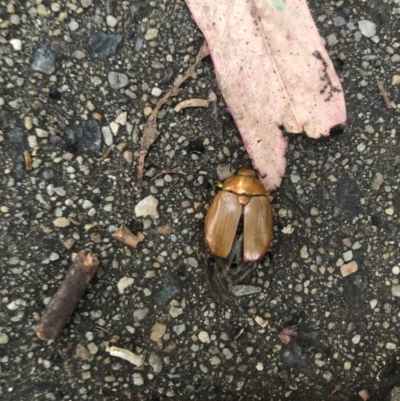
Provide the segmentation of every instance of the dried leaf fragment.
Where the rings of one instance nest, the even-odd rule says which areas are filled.
[[[140,355],[135,354],[132,352],[126,349],[121,348],[114,346],[110,346],[112,347],[106,347],[106,351],[110,353],[111,357],[112,356],[118,357],[127,361],[139,367],[143,365],[144,361],[144,357]]]
[[[289,344],[291,340],[292,337],[297,337],[298,325],[292,325],[294,326],[289,326],[284,328],[278,335],[279,338],[283,344]]]
[[[139,243],[144,240],[144,235],[140,233],[139,232],[137,236],[132,233],[124,224],[120,228],[115,231],[112,235],[112,237],[126,245],[136,248],[138,244]]]

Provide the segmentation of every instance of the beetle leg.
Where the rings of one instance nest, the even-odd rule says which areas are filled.
[[[206,256],[205,267],[205,279],[208,287],[214,300],[218,303],[223,304],[228,296],[232,283],[229,272],[229,265],[226,259],[218,258],[209,254]]]

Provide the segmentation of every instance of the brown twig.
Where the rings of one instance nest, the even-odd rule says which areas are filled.
[[[181,170],[168,169],[164,169],[156,174],[150,179],[153,180],[154,180],[160,176],[166,174],[179,174],[186,175],[186,173]]]
[[[54,341],[58,336],[65,325],[68,321],[71,315],[86,289],[89,283],[98,270],[99,262],[96,255],[86,250],[82,250],[78,255],[70,267],[64,280],[56,293],[53,297],[45,312],[42,316],[38,324],[33,328],[37,336],[43,340]]]
[[[152,145],[159,135],[159,131],[157,129],[157,121],[156,123],[157,116],[161,108],[169,99],[171,97],[177,96],[179,92],[179,88],[194,72],[196,67],[201,60],[209,54],[208,48],[206,43],[204,43],[197,54],[194,64],[190,66],[183,77],[175,83],[171,89],[160,100],[150,115],[146,124],[144,130],[141,140],[141,147],[139,157],[137,189],[141,190],[143,178],[145,158],[151,145]]]
[[[24,151],[25,170],[30,171],[32,170],[32,160],[31,155],[29,151]]]
[[[388,109],[393,108],[392,102],[391,102],[385,89],[383,85],[383,82],[379,81],[377,84],[381,95]]]

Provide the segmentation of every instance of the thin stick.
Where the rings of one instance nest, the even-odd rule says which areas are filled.
[[[383,81],[382,83],[381,81],[377,83],[380,93],[388,109],[393,108],[392,102],[390,100],[385,89],[384,90]]]
[[[136,186],[138,190],[141,190],[144,172],[145,158],[150,147],[152,145],[159,135],[159,131],[157,129],[157,121],[156,123],[157,116],[161,108],[169,99],[169,98],[177,96],[179,92],[179,88],[194,72],[200,61],[209,54],[207,44],[204,42],[197,55],[194,64],[190,66],[183,77],[177,81],[169,91],[160,100],[150,115],[146,124],[144,130],[141,140],[141,147],[139,155],[138,177]]]
[[[89,283],[98,270],[99,262],[96,255],[86,250],[82,250],[78,255],[73,263],[70,267],[64,280],[56,293],[53,297],[45,312],[37,325],[33,328],[37,336],[43,340],[53,341],[57,338],[61,331],[68,321],[71,315],[86,289]]]

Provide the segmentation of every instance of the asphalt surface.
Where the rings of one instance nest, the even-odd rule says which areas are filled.
[[[231,295],[223,306],[214,302],[205,284],[203,270],[205,255],[203,228],[206,212],[217,190],[215,182],[250,164],[235,125],[219,93],[210,58],[204,59],[176,97],[163,106],[158,121],[160,135],[147,156],[142,193],[135,189],[141,135],[148,115],[160,98],[193,62],[203,39],[183,1],[122,2],[81,0],[68,2],[0,2],[0,293],[0,399],[5,400],[340,400],[362,400],[368,393],[371,400],[389,400],[392,389],[400,384],[399,352],[400,284],[399,244],[400,214],[399,181],[400,168],[398,86],[391,84],[393,75],[399,74],[400,53],[399,26],[400,2],[394,1],[308,2],[344,87],[348,116],[347,126],[318,141],[287,133],[287,171],[281,187],[274,193],[274,236],[271,253],[242,284],[254,293],[242,296]],[[96,253],[101,261],[100,269],[58,339],[50,345],[38,339],[32,329],[64,278],[67,268],[82,248]],[[135,250],[114,240],[111,234],[122,224],[145,237]],[[218,99],[207,108],[189,108],[177,113],[172,110],[182,99],[207,98],[213,91]],[[158,201],[157,216],[136,217],[135,206],[151,194]],[[140,367],[107,353],[109,345],[127,349],[144,358]],[[381,82],[394,106],[388,109],[376,83]],[[341,267],[355,261],[358,270],[343,278]],[[277,335],[290,326],[294,332],[287,345]],[[29,150],[33,168],[28,171],[24,155]],[[376,34],[362,33],[364,19]]]

